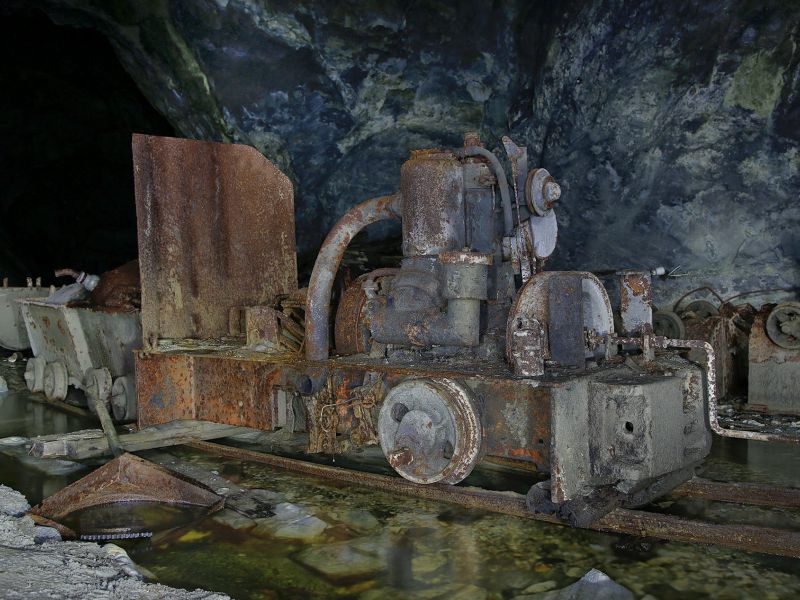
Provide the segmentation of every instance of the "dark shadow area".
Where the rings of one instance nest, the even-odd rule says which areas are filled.
[[[3,93],[0,97],[0,178],[3,184],[0,196],[0,276],[9,277],[12,285],[23,283],[25,276],[41,276],[46,284],[53,281],[53,270],[64,266],[99,273],[137,257],[137,245],[131,149],[131,132],[173,135],[174,129],[147,101],[123,68],[105,37],[98,32],[55,25],[44,16],[0,16],[0,47],[5,58],[0,67]]]

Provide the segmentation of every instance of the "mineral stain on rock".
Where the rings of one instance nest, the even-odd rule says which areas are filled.
[[[796,33],[800,19],[800,4],[777,1],[723,0],[678,3],[575,0],[554,6],[517,0],[488,3],[471,0],[457,6],[432,2],[216,2],[118,2],[88,5],[78,0],[37,1],[56,22],[96,28],[107,35],[124,65],[146,95],[183,136],[252,143],[295,181],[299,250],[313,253],[335,220],[358,201],[397,189],[397,166],[413,148],[460,145],[460,132],[477,129],[488,147],[495,147],[504,133],[527,145],[532,161],[549,169],[565,188],[559,215],[563,244],[552,260],[551,268],[681,267],[684,288],[703,281],[726,291],[791,285],[798,275],[800,207],[797,202],[800,133],[800,77]],[[372,235],[389,235],[393,229],[377,227]]]

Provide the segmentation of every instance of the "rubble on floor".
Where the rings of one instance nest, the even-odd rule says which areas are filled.
[[[124,550],[113,544],[100,545],[86,542],[63,542],[55,529],[35,525],[32,519],[24,514],[30,507],[24,496],[6,486],[0,485],[0,588],[5,599],[16,600],[47,598],[97,598],[132,599],[137,598],[183,600],[227,600],[226,595],[201,590],[188,591],[143,581],[144,577]]]

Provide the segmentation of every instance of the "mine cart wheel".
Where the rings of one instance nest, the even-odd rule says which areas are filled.
[[[41,357],[35,357],[28,360],[24,376],[27,388],[33,392],[43,392],[44,372],[46,365],[46,360]]]
[[[674,312],[666,310],[659,310],[654,313],[653,318],[653,329],[655,334],[661,336],[671,339],[684,339],[686,334],[686,328],[681,318]]]
[[[46,365],[44,370],[43,385],[43,390],[47,399],[61,401],[66,398],[68,390],[69,382],[67,370],[64,364],[60,362],[53,362]]]
[[[454,484],[458,483],[468,476],[480,458],[483,437],[480,418],[472,394],[468,388],[450,379],[425,379],[409,379],[397,385],[388,392],[379,416],[379,436],[382,449],[392,467],[403,477],[414,482],[424,484],[439,482]]]
[[[110,402],[113,416],[116,421],[122,422],[135,420],[137,407],[135,384],[134,377],[126,375],[116,378],[113,383]]]
[[[696,300],[689,303],[681,312],[682,314],[693,313],[697,318],[702,319],[718,315],[720,310],[714,305],[706,300]]]
[[[98,398],[108,406],[111,397],[113,384],[111,374],[107,368],[102,367],[100,368],[92,368],[88,369],[84,378],[84,387],[86,394],[90,397]],[[88,403],[90,411],[94,412],[93,402]]]
[[[794,302],[790,302],[776,305],[769,314],[766,321],[766,330],[769,337],[776,345],[786,349],[800,349],[800,303]]]

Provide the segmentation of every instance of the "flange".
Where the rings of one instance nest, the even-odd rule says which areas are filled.
[[[105,367],[99,368],[89,368],[86,373],[84,379],[84,387],[85,391],[88,396],[98,398],[108,406],[112,391],[113,381],[109,370]],[[90,401],[88,404],[90,411],[94,413],[94,404]]]
[[[402,477],[414,482],[424,484],[439,482],[454,484],[458,483],[468,476],[480,458],[483,438],[480,417],[471,391],[465,386],[450,379],[436,379],[422,378],[403,381],[389,391],[380,411],[378,427],[380,443],[384,453],[392,466]]]
[[[137,412],[137,401],[136,396],[135,381],[132,376],[126,375],[115,379],[112,387],[110,401],[112,414],[115,420],[120,422],[136,420]]]
[[[63,363],[57,362],[53,362],[46,365],[44,370],[43,385],[43,390],[47,399],[52,400],[64,400],[67,396],[69,381],[66,367]]]
[[[44,370],[46,366],[46,360],[42,357],[33,357],[27,361],[24,377],[28,389],[32,392],[43,392]]]
[[[663,336],[670,339],[685,339],[686,333],[686,328],[681,318],[674,312],[666,310],[658,310],[653,315],[653,330],[656,335]]]
[[[800,303],[794,302],[789,302],[776,305],[769,314],[765,325],[767,334],[772,341],[777,345],[786,349],[800,349]]]

